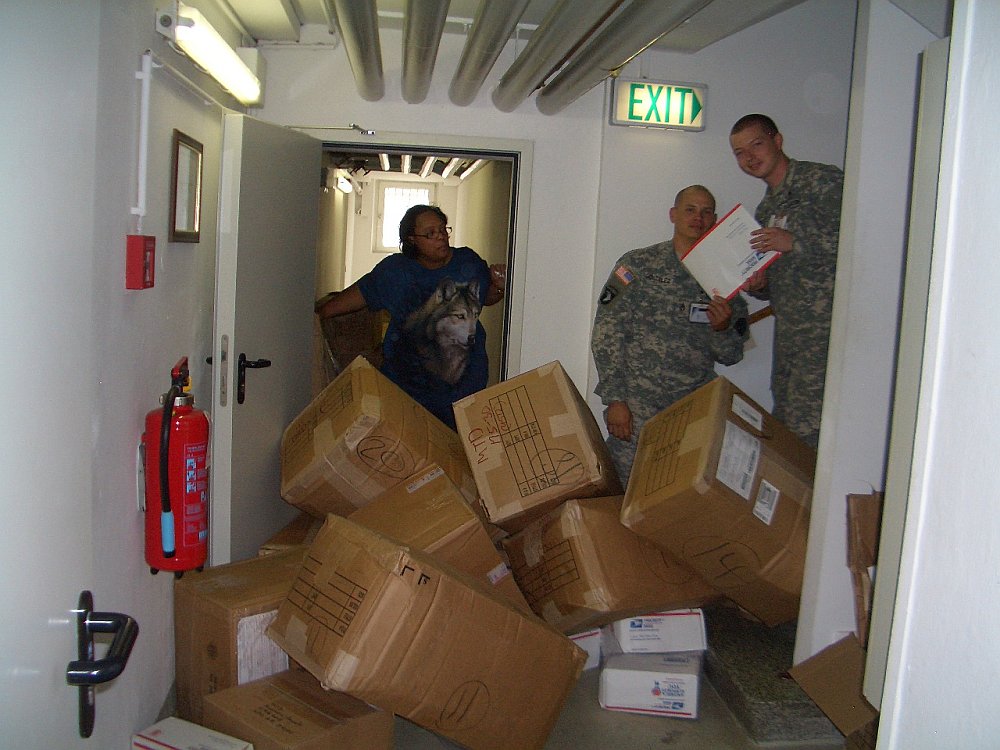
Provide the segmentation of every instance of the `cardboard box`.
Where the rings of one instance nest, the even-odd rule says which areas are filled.
[[[343,691],[399,715],[472,749],[542,748],[581,670],[586,654],[568,639],[535,616],[523,613],[475,579],[436,562],[426,553],[409,549],[350,520],[330,515],[311,547],[308,560],[268,632],[294,659],[320,679],[325,688]]]
[[[281,673],[259,680],[223,690],[205,697],[204,712],[204,726],[252,741],[255,750],[390,750],[394,743],[394,719],[392,715],[341,692],[324,690],[313,676],[302,670]]]
[[[476,501],[476,483],[456,434],[360,356],[338,375],[284,431],[281,447],[281,495],[287,502],[317,517],[332,513],[345,516],[368,503],[384,491],[435,463],[442,467],[470,503]]]
[[[350,514],[350,519],[408,546],[431,553],[435,558],[479,579],[507,598],[522,611],[531,612],[531,608],[518,588],[507,562],[491,541],[484,526],[443,470],[435,465],[426,472],[417,475],[385,492],[368,505]]]
[[[877,723],[878,713],[868,702],[863,694],[865,652],[856,637],[852,634],[831,645],[788,670],[792,677],[844,736],[856,736],[856,742],[862,742],[866,735],[873,734]]]
[[[602,636],[600,628],[594,628],[582,632],[570,635],[569,637],[576,645],[584,650],[587,654],[587,659],[582,669],[586,671],[599,666],[601,654],[601,640]]]
[[[174,717],[168,717],[146,729],[133,735],[130,747],[134,750],[256,750],[252,743],[229,736],[217,731]]]
[[[695,651],[704,651],[707,647],[707,636],[702,609],[681,609],[668,612],[649,614],[617,621],[608,626],[624,653],[665,653]]]
[[[690,568],[620,523],[622,500],[620,496],[565,501],[560,507],[503,541],[518,585],[534,611],[555,627],[567,633],[606,624],[622,618],[658,610],[668,610],[701,605],[719,595]]]
[[[276,552],[285,551],[294,547],[310,544],[324,521],[307,513],[302,512],[286,526],[263,543],[258,549],[258,555],[262,556]]]
[[[621,515],[622,523],[688,563],[712,586],[770,626],[797,618],[807,542],[815,452],[730,382],[720,377],[688,395],[647,422],[640,434],[636,456]]]
[[[856,632],[863,647],[867,645],[870,622],[873,590],[873,582],[877,560],[878,541],[881,525],[882,493],[874,492],[868,495],[851,494],[847,496],[847,528],[848,532],[847,561],[851,576],[855,605]]]
[[[605,639],[602,643],[604,653],[599,685],[599,705],[608,710],[691,719],[697,718],[702,658],[701,652],[630,654],[620,652]]]
[[[381,364],[382,356],[381,344],[385,329],[385,317],[382,312],[373,312],[366,307],[354,312],[319,319],[319,324],[336,374],[338,374],[357,357],[361,356],[377,367]],[[321,306],[331,295],[316,302],[317,306]]]
[[[510,532],[515,532],[567,499],[621,494],[622,489],[599,427],[590,409],[559,363],[553,362],[471,395],[453,404],[458,432],[490,520]]]
[[[279,605],[286,597],[306,554],[307,547],[302,546],[287,551],[189,573],[174,583],[174,622],[177,713],[180,718],[201,724],[204,695],[286,670],[290,667],[288,657],[264,632],[275,616]]]

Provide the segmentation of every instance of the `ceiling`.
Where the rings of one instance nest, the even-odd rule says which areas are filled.
[[[216,3],[245,36],[247,45],[335,43],[348,58],[360,96],[376,102],[386,94],[379,32],[390,29],[403,31],[402,91],[405,102],[423,102],[431,85],[448,88],[449,97],[456,106],[468,105],[478,94],[508,40],[517,37],[520,51],[512,64],[504,57],[505,70],[491,94],[495,107],[508,112],[533,96],[541,113],[556,114],[649,47],[692,53],[804,1],[793,0],[203,0]],[[465,39],[462,58],[452,80],[431,77],[442,34],[461,34]]]
[[[648,48],[692,53],[805,1],[797,0],[203,0],[215,3],[241,31],[246,45],[331,45],[347,57],[360,97],[375,102],[386,96],[381,34],[388,29],[403,37],[401,88],[403,99],[410,104],[423,101],[432,86],[446,88],[453,106],[466,106],[481,94],[488,94],[497,110],[510,112],[531,97],[542,114],[556,114]],[[355,174],[385,170],[375,150],[351,149],[327,152],[325,165]],[[432,73],[443,34],[459,34],[464,40],[463,54],[452,79]],[[453,157],[461,160],[453,165],[456,177],[475,163],[477,154],[432,154],[438,156],[431,173],[443,178]],[[489,93],[481,90],[505,46],[514,37],[519,51],[513,62],[505,56],[499,81]],[[412,152],[411,173],[419,173],[429,152]],[[401,153],[389,150],[389,171],[401,172]]]

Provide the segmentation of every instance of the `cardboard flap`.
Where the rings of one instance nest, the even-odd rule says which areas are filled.
[[[863,728],[878,716],[878,712],[868,703],[862,692],[865,658],[865,653],[856,637],[852,634],[824,649],[791,669],[790,674],[806,693],[845,736]]]
[[[868,495],[851,494],[847,495],[848,543],[848,567],[865,569],[875,565],[877,561],[877,550],[882,508],[882,493],[874,492]]]

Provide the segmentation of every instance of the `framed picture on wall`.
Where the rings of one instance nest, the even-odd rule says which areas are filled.
[[[202,178],[203,144],[174,128],[172,139],[172,157],[168,241],[173,242],[199,243],[200,239],[201,199]]]

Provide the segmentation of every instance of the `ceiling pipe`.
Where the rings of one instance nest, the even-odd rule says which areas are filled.
[[[449,89],[449,99],[457,106],[466,106],[473,101],[515,28],[530,0],[512,0],[503,3],[487,0],[482,0],[470,31],[457,69]]]
[[[375,0],[332,0],[337,27],[344,44],[344,48],[353,73],[357,89],[362,98],[369,101],[378,101],[384,96],[385,90],[379,38],[377,13]]]
[[[532,34],[528,43],[502,77],[492,93],[492,101],[500,111],[511,112],[531,95],[544,81],[547,74],[577,45],[593,33],[604,19],[626,0],[560,0],[551,9],[543,21]]]
[[[402,78],[402,93],[404,100],[411,104],[420,103],[425,99],[429,90],[434,67],[442,34],[444,29],[450,0],[407,0],[404,16]]]
[[[556,114],[606,78],[617,74],[620,69],[666,33],[675,28],[708,4],[712,0],[679,0],[668,5],[660,0],[634,0],[597,33],[541,91],[535,100],[538,111],[548,115]]]

